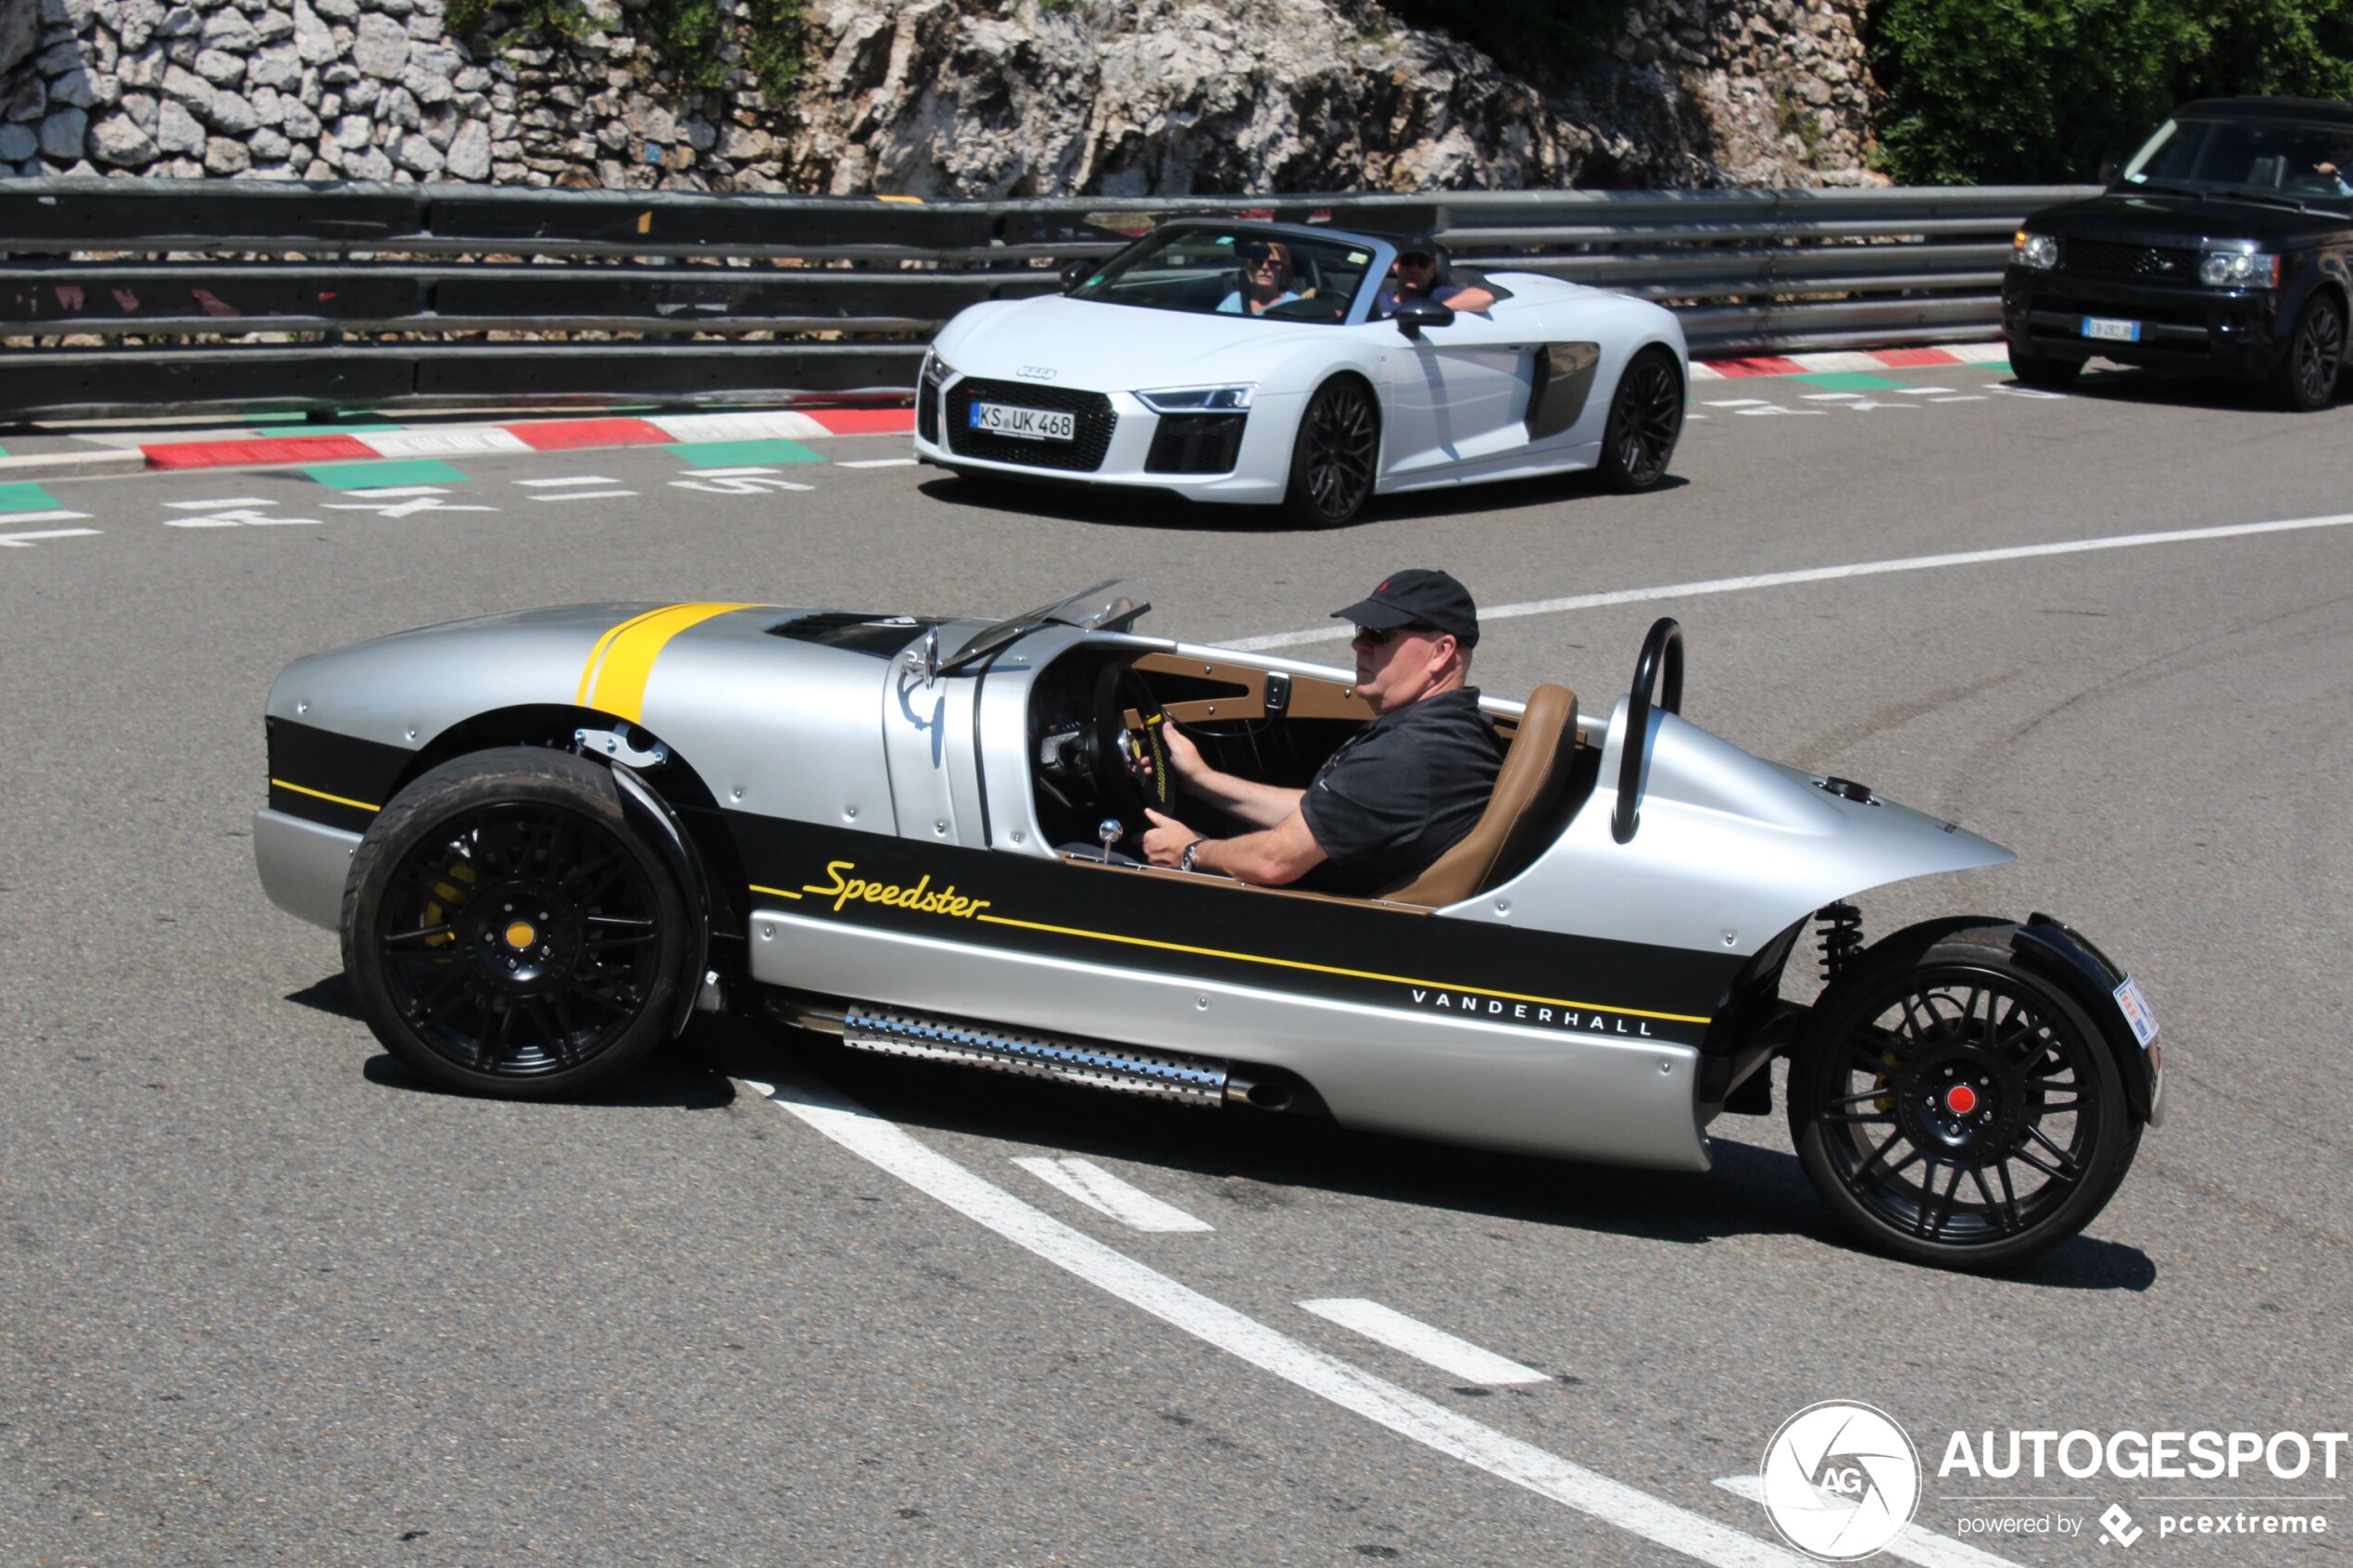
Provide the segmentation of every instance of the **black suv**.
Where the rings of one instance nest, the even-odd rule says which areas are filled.
[[[2346,358],[2348,316],[2353,314],[2353,104],[2282,98],[2238,98],[2185,104],[2145,142],[2100,196],[2035,212],[2018,233],[2004,281],[2003,317],[2013,372],[2030,386],[2064,387],[2092,354],[2131,365],[2195,370],[2239,380],[2271,380],[2288,407],[2309,411],[2330,404]]]

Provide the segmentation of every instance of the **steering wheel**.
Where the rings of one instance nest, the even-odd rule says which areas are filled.
[[[1100,671],[1094,691],[1094,721],[1088,736],[1088,762],[1100,799],[1140,832],[1148,825],[1143,814],[1146,807],[1166,812],[1174,791],[1174,779],[1164,740],[1165,710],[1140,675],[1131,667],[1114,664]],[[1126,713],[1132,709],[1141,722],[1132,730],[1126,723]]]

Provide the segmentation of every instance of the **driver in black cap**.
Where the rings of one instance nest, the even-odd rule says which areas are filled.
[[[1503,760],[1503,745],[1466,679],[1472,652],[1479,634],[1475,604],[1464,586],[1445,571],[1415,569],[1392,573],[1364,599],[1334,614],[1354,623],[1355,689],[1377,717],[1327,759],[1304,792],[1244,779],[1212,769],[1174,724],[1164,731],[1171,766],[1188,790],[1257,829],[1227,839],[1204,839],[1180,822],[1153,810],[1142,845],[1151,863],[1225,874],[1265,885],[1292,884],[1358,897],[1375,895],[1410,881],[1472,830],[1486,808]]]

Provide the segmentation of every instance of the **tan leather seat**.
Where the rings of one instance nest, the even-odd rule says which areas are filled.
[[[1576,746],[1576,694],[1560,685],[1543,684],[1532,692],[1496,782],[1489,806],[1473,830],[1411,882],[1381,897],[1396,901],[1435,907],[1461,902],[1490,886],[1502,866],[1517,863],[1529,832],[1552,812],[1567,784]]]

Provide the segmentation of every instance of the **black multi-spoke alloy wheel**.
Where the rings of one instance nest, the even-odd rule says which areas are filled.
[[[1379,409],[1370,386],[1353,375],[1341,375],[1325,383],[1309,399],[1295,440],[1284,508],[1292,519],[1310,527],[1335,527],[1353,520],[1373,494],[1380,437]]]
[[[2334,402],[2337,383],[2345,366],[2347,334],[2346,311],[2336,299],[2326,292],[2316,292],[2301,308],[2291,330],[2288,350],[2276,372],[2276,389],[2289,409],[2307,412],[2326,408]]]
[[[2082,369],[2084,361],[2078,358],[2025,354],[2012,349],[2008,361],[2013,379],[2029,387],[2051,391],[2065,390],[2073,384]]]
[[[1875,1248],[1920,1264],[1975,1271],[2017,1265],[2074,1235],[2100,1211],[2123,1178],[2138,1145],[2139,1125],[2128,1111],[2117,1062],[2095,1024],[2072,997],[2020,963],[2011,951],[2012,925],[1986,925],[1881,944],[1827,992],[1792,1063],[1788,1100],[1792,1135],[1809,1181],[1838,1218]]]
[[[1608,411],[1599,466],[1601,479],[1610,489],[1636,493],[1655,487],[1665,476],[1684,423],[1685,392],[1674,356],[1663,348],[1651,347],[1636,355],[1621,375]]]
[[[384,809],[356,849],[343,903],[343,946],[346,972],[372,1031],[394,1057],[430,1081],[468,1092],[522,1098],[577,1094],[622,1073],[668,1031],[693,964],[689,903],[661,858],[630,824],[610,771],[580,757],[541,748],[510,747],[471,755],[425,772]]]

